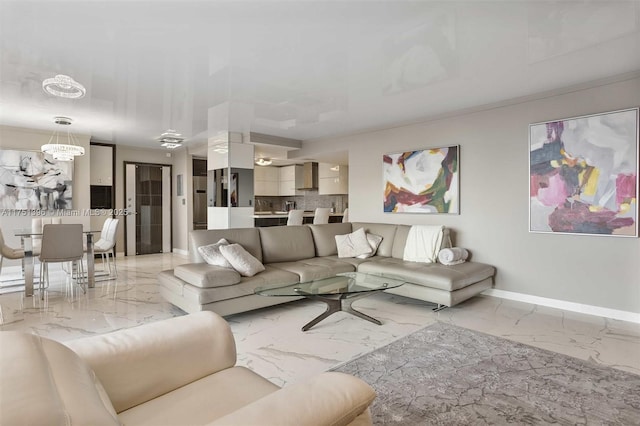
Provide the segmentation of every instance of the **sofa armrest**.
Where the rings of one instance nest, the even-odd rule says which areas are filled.
[[[198,313],[82,339],[65,343],[90,365],[104,387],[115,409],[118,413],[221,370],[234,366],[236,361],[236,349],[232,333],[226,321],[213,312],[202,311]]]
[[[348,425],[359,416],[366,412],[375,397],[375,391],[363,381],[357,378],[346,374],[335,372],[327,372],[315,376],[310,379],[287,386],[210,423],[209,426],[233,425],[264,425],[293,426]]]

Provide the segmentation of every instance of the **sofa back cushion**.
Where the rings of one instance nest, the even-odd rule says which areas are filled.
[[[315,257],[315,248],[313,238],[309,226],[275,226],[258,228],[262,245],[262,263],[289,262]]]
[[[89,366],[74,352],[58,342],[30,334],[3,330],[0,334],[0,348],[2,348],[2,366],[0,370],[0,382],[3,388],[0,399],[0,425],[16,425],[20,424],[43,425],[65,424],[78,425],[120,425],[116,413],[104,389]]]
[[[393,245],[392,252],[392,257],[400,259],[403,259],[404,255],[404,251],[407,239],[411,225],[397,225],[396,233]],[[451,247],[451,243],[449,229],[445,227],[443,231],[443,236],[442,240],[441,249]]]
[[[395,238],[397,225],[393,224],[375,223],[354,222],[352,225],[354,231],[360,228],[364,228],[366,233],[370,233],[378,235],[383,238],[377,250],[376,255],[382,256],[391,257]]]
[[[352,231],[352,227],[351,223],[329,223],[331,224],[308,225],[312,233],[315,246],[315,256],[319,257],[337,255],[338,252],[335,237],[337,235],[341,235],[350,234]]]
[[[190,231],[190,261],[194,263],[201,263],[205,261],[198,252],[197,248],[199,247],[217,243],[220,239],[224,238],[231,244],[238,243],[253,256],[262,262],[262,252],[260,239],[260,235],[257,228],[236,228],[234,229],[198,230]]]

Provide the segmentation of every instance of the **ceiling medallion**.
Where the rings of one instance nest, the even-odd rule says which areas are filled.
[[[177,133],[174,129],[169,129],[162,133],[158,140],[161,144],[161,146],[170,149],[174,149],[182,146],[184,139],[181,134]]]
[[[65,75],[57,75],[53,78],[45,79],[42,84],[43,89],[48,93],[55,96],[64,98],[77,99],[84,97],[86,93],[85,87],[70,77]]]
[[[269,158],[259,158],[255,159],[255,164],[259,166],[268,166],[272,164],[272,160]]]
[[[85,154],[85,149],[78,145],[77,141],[74,135],[71,134],[69,128],[67,128],[67,132],[66,143],[60,143],[60,136],[58,130],[56,129],[50,138],[48,143],[41,146],[41,151],[46,154],[52,155],[53,159],[59,161],[72,161],[75,156],[81,156]],[[72,118],[59,116],[54,118],[54,122],[61,126],[69,126],[72,122]],[[62,137],[62,142],[65,142],[64,137]]]

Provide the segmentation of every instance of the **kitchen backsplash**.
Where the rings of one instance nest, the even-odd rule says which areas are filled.
[[[305,191],[305,195],[293,196],[255,196],[255,211],[280,211],[285,210],[285,203],[292,201],[296,203],[296,209],[312,211],[319,207],[324,207],[329,208],[334,207],[336,213],[342,213],[348,206],[348,195],[319,195],[317,191]]]

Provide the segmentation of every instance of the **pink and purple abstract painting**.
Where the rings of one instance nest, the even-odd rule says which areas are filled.
[[[459,213],[458,145],[449,147],[419,150],[389,154],[383,155],[384,199],[384,212],[401,213]]]
[[[624,110],[530,125],[530,231],[558,233],[624,236],[637,236],[638,162],[638,108]]]

